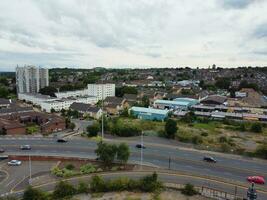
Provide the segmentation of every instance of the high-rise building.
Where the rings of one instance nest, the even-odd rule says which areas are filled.
[[[16,70],[16,81],[17,93],[38,93],[40,89],[44,87],[49,85],[49,78],[48,69],[44,68],[37,67],[33,66],[29,66],[19,67],[17,65]]]
[[[104,99],[108,96],[115,96],[115,84],[88,84],[88,95],[95,96],[96,96],[98,100]]]

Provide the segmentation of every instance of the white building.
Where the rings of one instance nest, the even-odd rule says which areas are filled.
[[[82,89],[84,90],[67,91],[63,92],[59,92],[55,93],[55,96],[59,98],[62,98],[75,97],[88,95],[88,90],[86,89]]]
[[[47,101],[52,101],[56,99],[57,98],[51,97],[48,95],[37,94],[29,93],[18,93],[18,99],[20,100],[24,100],[24,101],[32,103],[34,105],[40,105],[42,102]]]
[[[23,67],[16,67],[16,81],[17,93],[38,93],[40,89],[44,87],[49,85],[49,78],[48,69],[32,66],[25,66]]]
[[[104,99],[109,96],[115,96],[115,84],[88,84],[88,95],[92,96],[96,96],[98,100]],[[103,94],[102,92],[103,90]]]
[[[94,104],[97,102],[97,98],[94,96],[83,96],[85,97],[70,98],[66,98],[58,99],[51,101],[47,101],[41,102],[40,107],[41,105],[41,110],[47,112],[51,112],[51,109],[53,109],[56,111],[60,111],[63,109],[68,110],[72,103],[76,102],[77,103]]]

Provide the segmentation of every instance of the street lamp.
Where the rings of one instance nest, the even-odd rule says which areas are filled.
[[[140,167],[142,171],[143,167],[143,146],[144,148],[143,141],[143,130],[141,133],[141,149],[140,153],[141,153],[140,157],[141,159],[141,166]]]
[[[29,185],[31,185],[32,175],[32,170],[31,161],[31,157],[29,154]]]
[[[102,126],[101,139],[103,142],[104,138],[104,104],[103,89],[103,81],[102,83]]]

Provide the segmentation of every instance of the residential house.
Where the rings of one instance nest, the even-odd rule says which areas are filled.
[[[102,109],[98,107],[88,104],[75,102],[71,104],[70,109],[73,110],[77,110],[78,112],[83,114],[83,116],[88,116],[93,118],[98,119],[101,117],[102,113]]]
[[[108,114],[112,115],[116,115],[120,113],[123,109],[129,108],[129,104],[126,99],[118,97],[106,97],[106,98],[104,102],[104,108]]]

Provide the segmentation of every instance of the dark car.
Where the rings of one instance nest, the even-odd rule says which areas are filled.
[[[0,148],[0,153],[4,153],[6,151],[2,148]]]
[[[215,162],[217,162],[216,159],[212,158],[214,157],[208,156],[204,156],[203,160],[207,162],[217,163]]]
[[[146,147],[142,144],[138,144],[137,143],[136,148],[141,148],[145,149]]]
[[[57,139],[57,142],[62,143],[66,143],[68,141],[62,138],[61,139]]]
[[[19,147],[21,148],[19,149],[24,150],[31,150],[31,146],[29,145],[23,145]]]

